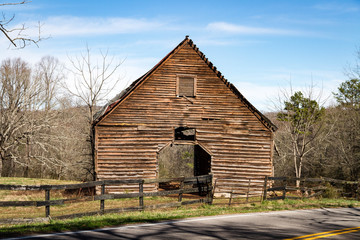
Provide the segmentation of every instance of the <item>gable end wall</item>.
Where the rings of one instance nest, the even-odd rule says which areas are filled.
[[[195,50],[186,43],[183,47],[154,72],[134,91],[95,127],[96,135],[96,172],[99,180],[108,179],[156,178],[158,173],[157,160],[157,151],[174,139],[174,128],[181,126],[196,128],[196,139],[212,153],[212,163],[211,168],[214,178],[218,179],[217,186],[217,191],[222,192],[234,191],[241,192],[245,190],[243,186],[248,184],[248,179],[252,179],[251,184],[255,190],[261,191],[261,186],[264,176],[272,175],[272,133],[237,97],[216,75],[200,57]],[[197,76],[196,98],[176,97],[176,87],[177,75],[186,74]],[[114,192],[123,191],[125,186],[112,188]],[[148,186],[148,190],[153,190],[153,186]]]

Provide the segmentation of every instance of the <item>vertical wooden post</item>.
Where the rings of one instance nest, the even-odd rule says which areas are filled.
[[[357,193],[357,198],[360,202],[360,179],[358,179],[357,191],[356,195]]]
[[[287,177],[285,177],[285,179],[283,181],[283,186],[284,186],[283,190],[283,194],[282,199],[285,199],[286,198],[287,184]]]
[[[144,209],[144,201],[143,192],[143,188],[144,180],[142,180],[139,184],[139,205],[141,209]]]
[[[207,192],[206,197],[206,203],[211,205],[213,203],[214,191],[213,193],[214,189],[214,188],[212,184],[213,180],[213,175],[211,174],[210,173],[206,181]],[[215,183],[216,185],[216,180]]]
[[[246,199],[246,203],[248,203],[249,194],[250,188],[251,179],[249,179],[247,191]]]
[[[178,197],[178,202],[182,202],[183,195],[184,183],[184,177],[180,182],[180,186],[179,190],[180,190]]]
[[[233,195],[233,190],[231,190],[230,197],[229,198],[229,202],[228,204],[230,207],[232,199]]]
[[[213,202],[214,197],[216,189],[217,181],[217,179],[215,179],[214,184],[212,187],[211,191],[210,195],[211,193],[211,199],[210,202],[211,200],[210,204],[214,203]],[[212,174],[211,176],[211,185],[212,183]]]
[[[50,198],[50,189],[46,189],[45,192],[45,201],[49,201],[48,202],[45,206],[45,216],[48,217],[50,216],[50,202],[49,204]]]
[[[265,176],[264,183],[263,198],[262,200],[265,201],[267,198],[267,188],[268,176]]]
[[[104,214],[105,206],[105,200],[103,199],[104,200],[100,200],[100,214],[102,215]],[[102,184],[101,187],[101,195],[104,195],[105,193],[105,184]]]

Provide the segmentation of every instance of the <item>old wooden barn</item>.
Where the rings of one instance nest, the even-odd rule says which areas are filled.
[[[271,176],[273,172],[272,156],[273,148],[273,135],[277,127],[253,106],[216,68],[187,36],[183,41],[147,73],[135,81],[97,114],[94,125],[95,139],[95,168],[98,180],[170,177],[202,175],[212,173],[217,182],[216,191],[220,193],[229,191],[242,192],[250,179],[253,190],[260,190],[259,185],[263,183],[264,176]],[[130,186],[115,186],[108,188],[109,192],[120,192],[132,190]],[[157,186],[153,185],[144,190],[154,190]]]

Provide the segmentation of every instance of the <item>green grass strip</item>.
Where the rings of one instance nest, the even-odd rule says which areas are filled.
[[[0,226],[0,237],[11,237],[29,235],[33,234],[72,231],[95,229],[104,227],[119,226],[127,224],[160,222],[161,221],[194,217],[241,213],[260,212],[286,210],[307,209],[324,207],[328,208],[335,207],[360,207],[360,202],[355,200],[335,199],[305,199],[303,200],[291,200],[269,201],[261,203],[239,204],[228,206],[223,202],[215,200],[213,205],[187,206],[174,209],[146,211],[140,212],[135,212],[116,214],[110,214],[98,216],[85,217],[67,220],[53,220],[48,223],[38,223],[15,225],[10,226],[8,225]]]

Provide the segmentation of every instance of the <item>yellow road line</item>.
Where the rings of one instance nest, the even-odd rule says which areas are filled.
[[[315,239],[328,237],[336,235],[344,234],[353,232],[360,231],[360,229],[356,229],[352,230],[340,232],[329,234],[315,237],[311,238],[306,238],[306,240],[310,240]]]
[[[289,240],[304,239],[308,240],[322,238],[337,235],[349,233],[353,232],[360,231],[360,227],[355,227],[353,228],[347,228],[343,229],[335,230],[324,232],[312,234],[301,236],[293,238],[285,239],[283,240]]]

